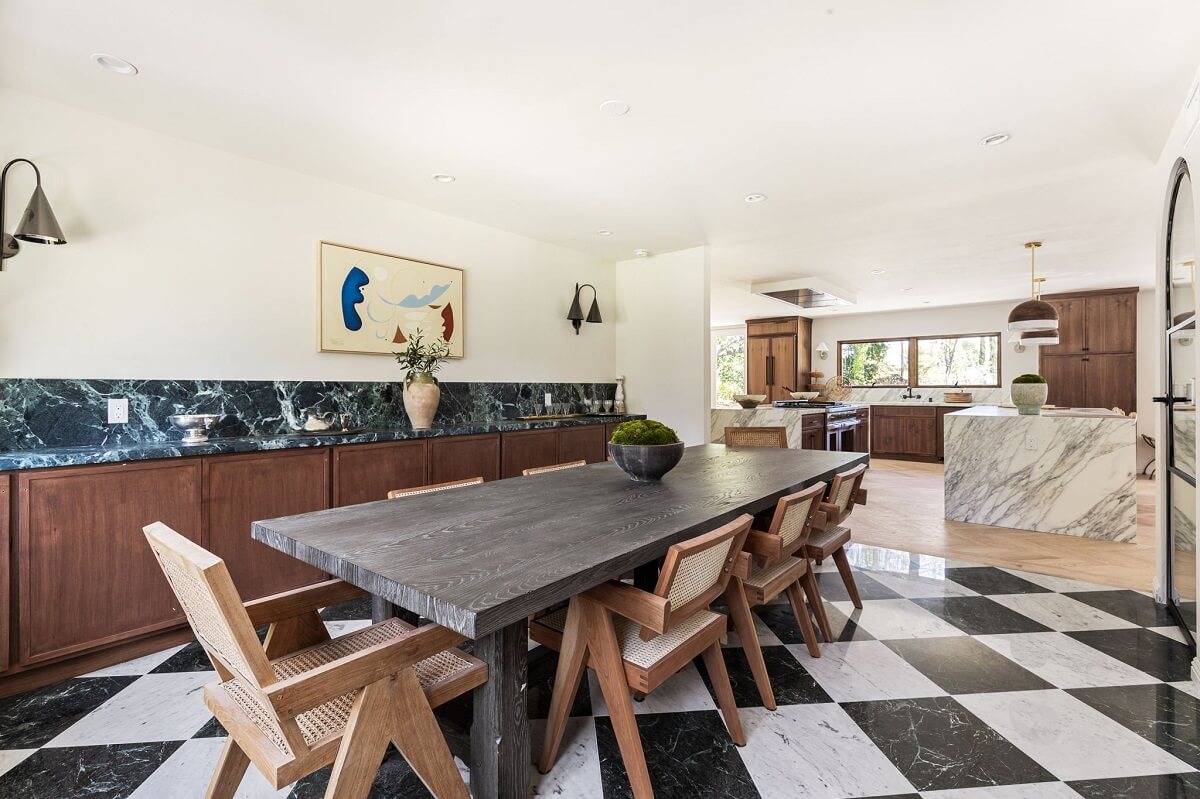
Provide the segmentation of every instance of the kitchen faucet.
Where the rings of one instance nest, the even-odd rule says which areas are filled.
[[[913,388],[911,385],[906,388],[907,393],[901,395],[901,399],[920,399],[922,395],[913,393]]]

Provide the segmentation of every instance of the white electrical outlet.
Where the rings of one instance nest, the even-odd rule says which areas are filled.
[[[1035,450],[1038,448],[1037,441],[1036,437],[1032,435],[1027,435],[1025,438],[1025,448],[1028,450]]]
[[[129,404],[127,398],[110,398],[108,401],[108,423],[113,424],[124,424],[129,422]]]

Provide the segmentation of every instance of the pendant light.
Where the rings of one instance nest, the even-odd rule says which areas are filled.
[[[1058,314],[1054,307],[1039,298],[1038,285],[1040,281],[1036,276],[1036,250],[1043,245],[1039,240],[1025,243],[1025,248],[1030,250],[1031,258],[1031,299],[1021,303],[1010,312],[1008,319],[1008,328],[1009,332],[1032,331],[1057,331],[1059,324]]]

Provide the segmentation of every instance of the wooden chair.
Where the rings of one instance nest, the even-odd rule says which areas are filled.
[[[866,504],[866,491],[860,487],[867,470],[867,464],[861,464],[853,469],[835,475],[829,486],[828,492],[820,507],[828,519],[824,529],[813,533],[805,549],[808,557],[820,563],[826,558],[832,556],[854,607],[862,609],[862,602],[844,548],[851,538],[851,530],[841,524],[852,511],[855,504]]]
[[[224,561],[159,522],[143,530],[199,641],[210,658],[220,680],[204,686],[204,702],[230,734],[207,792],[207,799],[233,798],[251,761],[276,790],[332,763],[333,769],[325,796],[340,799],[366,798],[389,742],[393,742],[434,796],[462,799],[469,797],[431,708],[487,682],[486,664],[452,647],[464,638],[436,624],[415,629],[395,618],[331,640],[316,610],[365,593],[336,579],[242,605]],[[270,622],[266,643],[260,646],[254,628]]]
[[[788,447],[786,427],[724,427],[724,433],[725,445],[732,447],[753,447],[784,448]]]
[[[471,478],[405,489],[392,490],[388,492],[387,499],[395,499],[410,496],[430,493],[484,483],[483,476]]]
[[[538,766],[543,773],[549,772],[557,757],[569,712],[586,665],[597,673],[635,799],[654,797],[629,692],[648,694],[696,657],[702,655],[733,743],[743,747],[746,741],[721,650],[726,618],[709,610],[708,605],[725,590],[753,519],[745,515],[717,529],[669,548],[655,591],[650,593],[617,581],[606,582],[571,599],[567,608],[554,610],[536,618],[530,629],[532,639],[560,652],[544,743]]]
[[[579,467],[586,466],[587,460],[577,460],[548,466],[527,468],[522,471],[522,476],[528,476]]]
[[[825,516],[818,508],[826,486],[825,482],[779,499],[767,530],[750,529],[744,547],[745,565],[735,569],[725,593],[731,616],[765,707],[775,711],[776,705],[750,608],[768,603],[786,591],[794,616],[803,634],[810,656],[820,658],[820,651],[809,615],[810,607],[827,642],[832,637],[817,583],[804,550],[815,524],[821,524]]]

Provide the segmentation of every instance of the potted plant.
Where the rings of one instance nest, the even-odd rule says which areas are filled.
[[[1021,415],[1041,415],[1042,406],[1046,403],[1048,393],[1048,385],[1046,380],[1043,376],[1035,374],[1022,374],[1013,379],[1010,389],[1010,393],[1013,403]]]
[[[424,343],[419,327],[409,338],[406,348],[401,352],[394,353],[397,363],[407,371],[404,382],[403,403],[413,429],[430,429],[440,401],[440,388],[434,373],[440,369],[442,361],[450,355],[450,344],[444,340],[438,339],[431,343]]]
[[[625,422],[613,431],[608,449],[613,460],[632,480],[640,482],[656,482],[677,465],[683,454],[684,446],[674,430],[657,421],[648,419]]]

